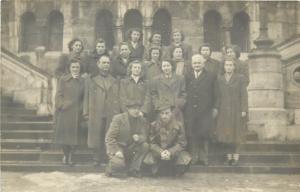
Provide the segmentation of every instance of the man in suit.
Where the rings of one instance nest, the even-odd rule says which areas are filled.
[[[107,154],[109,158],[109,162],[106,168],[106,176],[126,176],[128,175],[136,177],[141,177],[141,166],[144,158],[148,151],[149,146],[146,142],[147,136],[148,125],[145,119],[140,115],[140,111],[141,103],[136,100],[128,100],[126,103],[127,111],[123,113],[114,116],[107,133],[105,139],[106,146],[107,150]]]
[[[156,109],[159,113],[158,119],[151,124],[149,137],[150,151],[147,155],[144,161],[147,166],[148,164],[151,168],[152,175],[163,174],[172,174],[176,176],[182,176],[187,169],[191,159],[190,155],[185,150],[187,143],[185,134],[185,130],[183,124],[175,119],[173,113],[173,107],[171,103],[166,100],[161,100],[158,105]]]
[[[192,156],[192,164],[196,164],[200,160],[203,165],[208,165],[208,145],[211,133],[211,128],[213,119],[216,115],[217,111],[213,110],[215,103],[215,99],[216,97],[214,89],[215,79],[213,74],[206,70],[205,65],[205,60],[203,56],[199,54],[197,54],[192,57],[192,67],[187,73],[185,77],[186,81],[186,85],[187,95],[185,113],[185,122],[186,122],[189,150]]]

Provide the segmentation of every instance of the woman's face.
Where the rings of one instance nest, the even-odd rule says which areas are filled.
[[[109,57],[105,56],[102,56],[99,60],[97,64],[98,68],[103,71],[107,71],[105,72],[109,71],[110,67],[110,61]]]
[[[224,69],[226,73],[232,73],[234,70],[234,66],[235,68],[233,61],[225,61],[224,65]]]
[[[233,49],[231,48],[227,48],[226,52],[227,56],[232,57],[230,58],[236,59],[236,55]]]
[[[166,75],[168,75],[172,73],[172,67],[171,63],[167,61],[163,61],[162,63],[162,67],[161,65],[163,73]]]
[[[161,35],[159,34],[154,34],[152,38],[152,43],[155,44],[160,45],[161,43]]]
[[[182,36],[180,32],[174,32],[173,35],[173,39],[175,43],[180,43],[182,38]]]
[[[151,56],[152,60],[157,61],[159,60],[160,53],[158,49],[153,49],[151,52]]]
[[[178,47],[179,48],[175,48],[173,52],[173,58],[176,59],[182,59],[183,57],[183,53],[182,49]]]
[[[134,42],[138,42],[140,38],[140,32],[138,31],[132,31],[131,36],[131,40]]]
[[[121,57],[126,58],[128,58],[130,54],[130,51],[128,45],[121,45],[120,49],[120,53]]]
[[[141,72],[141,63],[133,63],[131,69],[131,71],[132,75],[136,76],[140,76]]]
[[[72,48],[73,52],[78,53],[80,53],[82,49],[82,45],[81,41],[75,41],[72,46]]]
[[[96,44],[96,50],[97,54],[102,55],[100,54],[104,54],[106,49],[106,46],[104,42],[100,43],[102,42],[100,42]]]
[[[201,48],[200,54],[204,56],[206,58],[208,58],[209,57],[211,52],[209,47],[204,46],[204,47]]]
[[[80,64],[77,62],[73,62],[75,63],[71,63],[70,68],[70,72],[72,76],[76,76],[75,77],[80,75]]]

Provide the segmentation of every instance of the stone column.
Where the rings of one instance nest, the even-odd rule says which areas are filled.
[[[281,62],[281,56],[277,50],[271,47],[273,41],[269,39],[268,34],[265,3],[261,2],[260,5],[260,34],[257,40],[254,41],[256,48],[248,56],[249,60],[250,82],[248,89],[249,97],[249,121],[248,128],[258,133],[259,140],[271,140],[282,141],[286,139],[287,129],[286,125],[287,123],[287,119],[286,112],[284,108],[284,101],[283,78]]]
[[[152,16],[151,18],[149,17],[145,17],[143,23],[143,35],[144,33],[143,40],[143,44],[146,46],[148,46],[149,42],[150,41],[148,41],[151,35],[151,31],[153,20]]]
[[[123,27],[123,18],[117,18],[115,22],[114,30],[114,34],[115,44],[118,45],[123,41],[122,29]]]
[[[231,24],[225,23],[227,24],[223,24],[222,28],[223,32],[224,42],[225,46],[227,46],[231,44],[231,28],[232,28]]]

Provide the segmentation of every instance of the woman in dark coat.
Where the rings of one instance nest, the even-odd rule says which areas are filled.
[[[189,61],[184,59],[184,53],[182,47],[178,46],[177,46],[172,50],[172,54],[171,56],[174,68],[174,70],[175,74],[183,76],[187,71],[187,68],[190,67],[190,63]]]
[[[131,59],[134,60],[139,59],[137,60],[142,60],[144,55],[144,48],[145,50],[143,43],[143,37],[141,29],[137,28],[133,28],[128,31],[128,37],[127,35],[128,41],[128,43],[131,54],[130,55]]]
[[[156,77],[162,73],[161,66],[161,59],[162,53],[160,48],[156,47],[151,47],[149,50],[149,56],[150,54],[149,60],[145,61],[145,76],[147,80],[151,80]]]
[[[97,39],[95,45],[95,49],[88,57],[87,61],[86,72],[92,76],[94,76],[98,74],[98,71],[97,62],[102,55],[108,55],[108,50],[106,48],[106,44],[104,40],[100,38],[101,39]]]
[[[239,149],[240,143],[244,140],[244,136],[246,131],[245,123],[246,123],[247,108],[248,104],[247,91],[247,81],[244,75],[235,72],[235,64],[233,58],[226,58],[224,64],[224,69],[225,73],[223,75],[219,76],[217,82],[218,100],[216,105],[218,112],[217,124],[216,129],[216,137],[219,142],[229,145],[230,149],[229,153],[227,155],[227,163],[233,165],[237,165],[239,158]]]
[[[119,54],[113,60],[111,66],[111,72],[114,77],[118,79],[123,79],[127,77],[128,67],[129,64],[132,60],[130,56],[131,51],[130,53],[129,44],[126,42],[122,42],[119,46]]]
[[[59,58],[58,66],[56,67],[55,72],[55,77],[58,79],[65,74],[69,73],[69,68],[70,62],[71,60],[75,60],[81,63],[82,64],[81,71],[82,74],[86,71],[85,66],[82,65],[85,64],[82,54],[83,50],[84,50],[83,43],[80,39],[76,38],[73,38],[68,44],[69,54],[62,54]]]
[[[162,41],[162,37],[160,32],[156,31],[154,31],[153,33],[152,31],[151,37],[149,39],[149,46],[145,48],[144,55],[144,59],[147,60],[151,60],[150,55],[151,57],[150,53],[150,49],[156,47],[154,48],[158,48],[162,51],[163,50]]]
[[[119,81],[113,77],[110,73],[110,59],[108,55],[104,55],[99,58],[97,65],[99,69],[99,73],[95,76],[86,78],[84,100],[84,116],[87,120],[88,124],[88,147],[94,149],[94,165],[97,166],[102,162],[106,160],[106,154],[105,150],[104,141],[105,135],[113,116],[120,113],[119,88]]]
[[[82,77],[80,77],[80,65],[78,61],[72,61],[70,65],[70,73],[63,76],[59,79],[58,86],[56,94],[56,110],[55,123],[56,127],[55,136],[55,143],[62,145],[64,155],[63,158],[63,163],[66,164],[72,163],[71,159],[73,150],[75,146],[79,144],[79,131],[80,123],[82,119],[83,100],[84,88],[84,81]]]

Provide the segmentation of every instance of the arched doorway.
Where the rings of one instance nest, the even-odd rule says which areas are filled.
[[[231,31],[231,43],[234,44],[239,45],[237,46],[241,47],[242,51],[245,52],[249,51],[249,17],[247,13],[243,12],[238,12],[240,13],[235,14],[233,18],[233,25]]]
[[[95,23],[95,39],[101,38],[105,40],[107,49],[110,50],[112,50],[115,42],[114,38],[113,23],[113,18],[112,13],[108,10],[102,10],[97,13]]]
[[[123,38],[126,42],[127,40],[127,39],[126,35],[128,30],[132,28],[140,28],[142,30],[143,23],[143,19],[141,14],[138,10],[134,9],[131,9],[127,11],[124,17],[124,23],[123,34]]]
[[[63,14],[59,11],[55,11],[57,10],[50,12],[48,19],[48,34],[47,49],[50,51],[62,51],[63,41],[63,37],[64,19]]]
[[[21,17],[20,23],[21,27],[21,33],[20,42],[19,51],[26,52],[34,51],[37,45],[37,36],[38,32],[36,24],[36,19],[35,15],[31,12],[25,12]]]
[[[220,51],[222,46],[222,39],[221,26],[222,18],[220,14],[216,11],[214,10],[210,10],[205,13],[204,18],[203,26],[204,30],[204,41],[205,43],[209,43],[211,46],[213,51]]]
[[[152,32],[155,31],[159,31],[162,35],[162,44],[165,46],[169,45],[171,41],[172,24],[172,21],[170,13],[165,9],[159,9],[155,14],[153,18]]]

